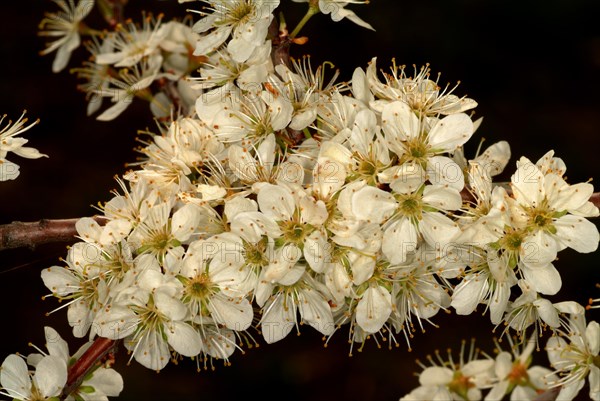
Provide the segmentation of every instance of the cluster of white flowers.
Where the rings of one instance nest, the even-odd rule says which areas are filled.
[[[537,365],[531,366],[533,359],[532,353],[538,345],[538,338],[532,338],[515,344],[512,337],[507,336],[511,352],[505,351],[498,345],[497,354],[494,359],[471,347],[466,362],[464,356],[464,342],[458,363],[454,361],[452,355],[445,361],[438,352],[435,359],[428,355],[429,366],[417,361],[423,370],[419,375],[420,386],[399,399],[403,401],[440,400],[470,400],[501,401],[510,393],[510,401],[525,400],[537,400],[541,393],[551,394],[554,400],[572,400],[579,396],[587,380],[589,380],[589,400],[600,400],[600,370],[598,353],[600,346],[600,326],[594,320],[586,326],[585,309],[575,302],[563,302],[559,308],[567,317],[548,340],[546,346],[547,355],[552,369]]]
[[[351,348],[370,339],[397,344],[402,337],[407,342],[440,311],[453,309],[462,316],[483,307],[493,324],[506,326],[502,335],[537,339],[546,328],[556,332],[548,346],[555,373],[530,366],[534,340],[520,353],[478,359],[475,351],[458,363],[432,362],[420,375],[420,387],[402,399],[481,400],[481,389],[492,389],[485,400],[501,399],[507,392],[530,400],[539,389],[562,385],[561,399],[573,399],[589,375],[593,398],[598,400],[598,323],[582,325],[583,315],[573,302],[553,303],[547,298],[561,289],[561,277],[553,262],[564,248],[586,253],[596,251],[600,239],[597,227],[586,218],[599,216],[599,210],[590,200],[594,187],[589,183],[567,183],[564,162],[551,151],[535,162],[519,157],[508,187],[493,181],[511,161],[509,143],[499,141],[471,159],[462,150],[482,121],[471,119],[476,102],[431,78],[429,66],[412,73],[394,64],[389,72],[380,73],[374,57],[365,69],[356,67],[349,82],[336,83],[337,72],[327,79],[328,63],[312,68],[309,59],[277,59],[281,37],[271,31],[280,0],[210,1],[194,24],[145,15],[142,25],[129,22],[87,44],[93,56],[78,72],[90,97],[89,114],[99,111],[101,98],[109,97],[113,104],[96,118],[109,121],[123,112],[135,97],[148,100],[159,124],[158,133],[146,132],[141,161],[118,180],[121,190],[99,208],[107,223],[84,217],[76,224],[80,241],[70,247],[64,265],[44,269],[41,278],[57,299],[68,300],[68,319],[76,337],[122,339],[135,360],[154,371],[181,357],[196,358],[199,367],[214,358],[228,361],[235,350],[256,343],[251,330],[256,329],[267,343],[275,343],[307,323],[330,341],[338,330],[346,327]],[[78,27],[90,1],[57,2],[71,18],[54,22],[49,36],[60,37],[47,51],[59,49],[54,69],[61,69],[79,40]],[[344,17],[366,28],[371,26],[344,8],[346,1],[309,1],[309,14],[319,10],[337,21]],[[63,384],[62,376],[49,388],[42,386],[47,398]],[[12,397],[14,386],[3,372],[2,385]],[[14,357],[4,364],[23,370]]]
[[[60,399],[68,401],[107,401],[109,396],[118,396],[123,388],[123,381],[120,375],[106,364],[94,366],[92,371],[88,372],[81,383],[68,394],[62,394],[68,379],[68,370],[93,342],[88,342],[79,348],[75,354],[71,355],[66,341],[51,327],[45,327],[45,334],[47,353],[34,346],[40,352],[30,354],[26,357],[16,354],[12,354],[6,357],[0,368],[0,394],[16,400],[27,401],[56,401]]]

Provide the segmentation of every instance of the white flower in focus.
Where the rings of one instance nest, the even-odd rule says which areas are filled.
[[[128,242],[134,246],[139,254],[147,252],[157,257],[160,262],[167,255],[174,256],[183,250],[182,245],[192,237],[199,222],[200,218],[200,214],[199,207],[193,204],[186,204],[178,209],[171,215],[173,205],[169,201],[155,205],[149,209],[148,214],[132,232],[128,238]]]
[[[385,191],[375,187],[365,185],[354,192],[351,202],[352,212],[355,218],[363,221],[381,223],[384,231],[382,246],[383,253],[392,264],[405,263],[409,254],[415,251],[423,240],[438,251],[454,240],[460,232],[458,225],[449,217],[444,214],[448,211],[459,209],[463,203],[458,191],[451,187],[439,185],[420,185],[418,191],[404,194]],[[391,189],[395,189],[394,183]]]
[[[205,16],[194,25],[193,30],[198,33],[210,32],[202,36],[196,44],[194,55],[209,55],[227,41],[227,49],[235,61],[242,62],[248,60],[255,48],[263,44],[267,35],[268,29],[273,17],[273,12],[279,5],[279,0],[220,0],[216,1],[204,1],[210,5],[206,8],[213,12],[209,14],[202,11],[194,11]]]
[[[492,249],[469,246],[459,250],[461,256],[469,266],[467,271],[453,291],[451,305],[459,315],[468,315],[474,312],[480,303],[485,305],[485,310],[490,312],[490,319],[493,324],[497,324],[501,322],[509,301],[511,287],[517,283],[515,274],[502,259]]]
[[[524,280],[519,280],[518,285],[523,293],[514,301],[509,303],[504,318],[504,323],[506,327],[501,334],[503,335],[507,334],[509,328],[514,329],[520,337],[525,338],[527,329],[531,326],[534,326],[533,333],[528,337],[538,339],[547,328],[556,329],[561,326],[560,310],[547,299],[542,297],[533,289],[533,285]]]
[[[279,88],[280,92],[287,96],[291,101],[294,107],[293,117],[289,127],[295,130],[302,130],[312,124],[315,120],[317,116],[317,110],[320,105],[330,103],[332,100],[331,96],[334,91],[339,90],[343,90],[345,84],[341,83],[337,84],[335,82],[339,74],[339,70],[336,70],[331,78],[327,82],[325,77],[326,67],[330,64],[323,64],[318,66],[314,71],[310,63],[310,57],[306,56],[300,61],[293,59],[291,69],[283,64],[276,65],[275,69],[283,82],[284,88]]]
[[[46,287],[51,291],[53,296],[61,300],[67,300],[66,304],[58,308],[68,307],[67,314],[69,323],[73,330],[74,336],[80,338],[87,334],[97,313],[107,300],[108,290],[106,282],[103,278],[106,271],[100,262],[104,260],[103,250],[93,244],[88,244],[84,242],[78,242],[69,249],[66,260],[67,267],[55,266],[42,270],[41,277]]]
[[[565,401],[575,399],[583,387],[587,377],[589,381],[589,399],[596,401],[600,400],[600,358],[599,354],[600,344],[600,326],[595,320],[586,325],[585,316],[581,314],[570,314],[570,331],[550,338],[546,346],[548,357],[555,372],[558,376],[558,380],[550,381],[550,386],[560,386],[560,391],[556,399]]]
[[[295,193],[286,187],[265,183],[260,185],[257,195],[257,200],[262,213],[276,221],[280,228],[282,237],[286,246],[296,246],[298,250],[303,249],[303,256],[313,270],[319,273],[323,272],[325,250],[321,248],[327,245],[325,232],[319,229],[328,218],[328,213],[324,202],[313,198],[303,193]],[[277,276],[284,272],[280,269],[265,273],[265,280],[277,280]]]
[[[563,178],[553,173],[544,174],[539,167],[523,156],[517,163],[517,169],[511,178],[511,184],[514,200],[509,198],[513,224],[519,228],[526,229],[528,233],[523,242],[529,243],[534,251],[521,260],[527,267],[537,267],[546,265],[554,260],[558,252],[568,247],[582,253],[588,253],[596,250],[600,241],[600,237],[597,227],[582,216],[571,214],[578,211],[588,203],[593,191],[593,187],[590,183],[567,184]]]
[[[44,356],[36,363],[35,372],[31,374],[24,359],[20,356],[16,354],[10,354],[4,361],[0,369],[0,394],[17,400],[26,401],[35,401],[57,399],[61,393],[67,381],[67,365],[65,361],[58,356],[50,355]]]
[[[0,129],[0,181],[14,180],[20,175],[19,166],[16,164],[5,159],[9,151],[21,157],[32,159],[49,156],[39,153],[36,149],[29,147],[24,147],[28,140],[17,136],[25,132],[35,125],[39,123],[39,119],[29,125],[25,126],[29,119],[24,118],[25,112],[23,113],[16,122],[8,121],[7,125]],[[0,126],[4,121],[6,115],[3,115],[0,119]]]
[[[410,348],[410,339],[418,327],[423,328],[423,320],[432,323],[430,319],[441,310],[445,310],[450,306],[451,298],[445,289],[434,275],[430,265],[418,260],[405,266],[397,265],[389,267],[390,283],[392,287],[393,307],[390,321],[398,333],[402,331]],[[415,317],[416,324],[412,321]]]
[[[197,99],[196,106],[196,111],[200,120],[210,128],[222,143],[241,143],[247,147],[256,146],[270,134],[286,128],[291,121],[293,109],[290,99],[276,91],[272,93],[268,90],[269,86],[265,86],[265,89],[259,89],[256,93],[246,95],[236,91],[232,93],[226,92],[224,94],[218,91],[212,95],[202,96]]]
[[[464,113],[455,113],[440,119],[434,118],[418,117],[408,104],[401,101],[394,101],[384,106],[382,112],[382,126],[388,146],[399,158],[398,166],[391,168],[393,172],[386,174],[392,178],[388,182],[402,184],[416,177],[427,177],[432,184],[447,185],[459,191],[464,188],[464,178],[462,170],[452,159],[441,154],[446,153],[452,153],[469,140],[474,132],[473,123],[468,115]]]
[[[118,178],[116,180],[122,190],[122,194],[114,190],[110,192],[115,196],[99,208],[110,221],[121,220],[129,222],[132,227],[135,226],[145,218],[148,212],[158,201],[158,196],[157,191],[151,188],[146,180],[140,178],[138,181],[129,183],[129,189],[122,179]]]
[[[59,72],[65,68],[70,58],[71,54],[80,44],[80,35],[81,22],[90,12],[94,7],[95,0],[81,0],[75,5],[74,0],[53,0],[62,10],[54,13],[46,13],[45,17],[41,22],[39,27],[44,30],[40,31],[38,35],[53,38],[55,39],[48,44],[46,48],[40,52],[43,56],[57,50],[57,52],[52,67],[53,72]]]
[[[465,96],[459,97],[452,93],[456,87],[451,88],[447,86],[443,89],[438,85],[439,77],[434,81],[430,79],[431,70],[428,66],[422,67],[417,73],[416,69],[413,77],[408,76],[405,70],[405,66],[397,66],[394,62],[391,68],[391,74],[384,74],[385,82],[381,82],[377,75],[376,57],[369,64],[365,75],[371,91],[378,100],[371,102],[371,106],[377,111],[381,112],[383,107],[390,102],[399,100],[407,104],[413,110],[426,116],[448,115],[467,111],[476,107],[477,103],[473,100]]]
[[[190,245],[186,256],[177,277],[183,285],[182,302],[188,307],[190,316],[197,324],[202,325],[207,317],[210,323],[214,323],[236,331],[246,330],[251,324],[253,316],[252,305],[246,296],[249,290],[246,284],[250,271],[243,268],[243,260],[222,249],[214,249],[215,242],[209,241],[200,241]]]
[[[270,39],[263,44],[256,47],[248,59],[243,62],[236,62],[226,49],[220,50],[211,55],[206,61],[202,63],[199,69],[200,77],[193,77],[189,79],[194,89],[214,89],[219,88],[224,92],[233,85],[235,84],[240,88],[247,91],[254,92],[261,89],[261,84],[267,81],[268,74],[273,71],[273,67],[270,54],[272,47]]]
[[[94,328],[99,336],[114,339],[124,339],[124,345],[131,353],[131,357],[149,369],[160,370],[166,366],[171,358],[172,350],[184,356],[193,357],[200,353],[202,346],[199,333],[188,321],[188,309],[181,301],[182,284],[173,276],[163,274],[156,262],[139,271],[132,285],[127,285],[113,302],[102,309],[95,318]]]
[[[329,335],[333,333],[335,327],[331,310],[328,302],[327,289],[306,273],[306,267],[300,264],[295,264],[294,268],[290,271],[275,284],[259,278],[256,301],[261,308],[262,316],[259,323],[263,337],[268,344],[282,340],[291,332],[294,327],[299,331],[299,325],[308,324],[324,335]],[[300,323],[298,319],[298,312],[300,316]]]

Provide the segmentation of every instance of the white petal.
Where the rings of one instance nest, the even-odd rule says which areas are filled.
[[[452,299],[451,306],[455,309],[457,314],[462,315],[469,315],[475,310],[481,300],[481,294],[485,294],[489,287],[486,277],[482,275],[475,275],[475,274],[466,277],[456,286],[452,295]]]
[[[517,163],[517,169],[511,178],[511,185],[514,198],[521,204],[527,206],[538,206],[545,196],[544,185],[544,176],[537,166],[523,156]]]
[[[521,245],[520,257],[523,264],[532,267],[544,267],[554,261],[556,258],[558,250],[554,238],[544,231],[543,230],[539,230],[527,238]]]
[[[452,370],[444,367],[435,366],[425,368],[421,373],[419,377],[419,383],[424,386],[444,386],[448,384],[452,381],[453,374]]]
[[[328,216],[327,209],[325,203],[321,200],[316,201],[313,197],[305,196],[299,200],[299,205],[301,212],[301,216],[302,222],[310,224],[314,226],[321,226],[327,220]]]
[[[503,351],[496,358],[495,372],[497,376],[500,380],[504,380],[512,370],[512,357],[509,352]]]
[[[287,336],[295,325],[296,321],[296,307],[291,299],[287,299],[286,305],[284,305],[284,295],[279,294],[277,299],[276,299],[267,307],[262,319],[261,320],[261,331],[265,340],[268,344],[271,344],[281,340]]]
[[[332,159],[319,157],[317,164],[313,167],[313,180],[314,192],[324,199],[329,197],[343,186],[347,175],[347,170],[344,164]]]
[[[366,333],[375,333],[379,331],[390,316],[392,309],[392,305],[391,294],[384,288],[377,285],[372,285],[367,289],[358,303],[356,309],[356,322]]]
[[[31,393],[31,383],[26,362],[19,356],[15,354],[12,354],[5,358],[0,370],[0,384],[10,396],[16,399],[20,399],[27,398]]]
[[[591,321],[588,325],[586,329],[585,335],[591,355],[598,356],[600,348],[600,325],[595,321]]]
[[[266,268],[264,279],[269,282],[274,283],[283,278],[296,264],[302,255],[302,251],[294,244],[287,244],[275,251],[275,255],[273,259]]]
[[[119,91],[120,95],[116,98],[120,99],[109,108],[96,117],[97,120],[102,121],[110,121],[118,117],[121,113],[125,111],[133,101],[133,95],[129,95],[124,91]]]
[[[452,187],[447,187],[440,185],[429,185],[424,188],[422,201],[429,205],[442,210],[458,210],[462,205],[462,199],[459,191]]]
[[[119,373],[112,369],[100,368],[93,372],[92,377],[85,381],[85,385],[92,386],[99,393],[112,397],[117,397],[123,389],[123,379]]]
[[[63,340],[56,330],[51,327],[46,326],[44,329],[45,332],[46,346],[50,355],[53,355],[66,362],[68,361],[70,356],[67,341]]]
[[[579,380],[572,382],[567,385],[563,386],[562,387],[558,395],[554,400],[557,401],[569,401],[574,400],[585,384],[585,380]]]
[[[487,359],[482,359],[472,360],[467,363],[463,366],[461,370],[465,376],[472,376],[470,377],[479,376],[486,376],[488,372],[490,372],[494,369],[495,362],[493,359],[489,359],[485,358]]]
[[[390,187],[396,192],[406,194],[414,192],[425,182],[426,177],[426,173],[419,164],[411,162],[406,162],[401,165],[388,168],[378,175],[379,179],[384,183],[390,183]]]
[[[166,315],[169,319],[176,320],[183,320],[187,313],[187,308],[180,300],[175,298],[164,292],[161,288],[154,293],[154,302],[156,307],[162,314]]]
[[[416,250],[418,243],[418,239],[416,227],[414,225],[408,218],[402,218],[389,225],[384,234],[382,242],[382,251],[390,263],[394,264],[405,263],[408,254]]]
[[[600,401],[600,367],[593,365],[590,368],[590,372],[588,376],[589,386],[590,389],[589,394],[590,398],[594,401]]]
[[[370,222],[379,223],[383,222],[386,219],[395,211],[397,204],[392,194],[377,188],[369,186],[366,186],[355,192],[352,198],[352,210],[355,217],[361,220]]]
[[[174,213],[171,222],[171,231],[173,236],[180,241],[185,241],[193,234],[199,223],[200,219],[200,212],[198,207],[193,204],[186,204]]]
[[[510,295],[511,288],[511,284],[508,282],[496,282],[496,289],[493,294],[489,301],[490,313],[490,319],[493,324],[499,324],[502,320],[505,311],[506,311]]]
[[[47,398],[57,396],[60,394],[67,381],[67,362],[55,356],[50,355],[45,357],[37,364],[36,371],[33,377],[33,383],[43,396]]]
[[[423,237],[428,244],[438,249],[450,243],[456,237],[460,234],[460,229],[457,224],[448,217],[440,213],[435,212],[433,213],[427,212],[423,214],[423,218],[419,224],[419,229],[423,236]]]
[[[493,386],[491,390],[489,391],[484,400],[485,401],[502,401],[508,389],[509,383],[508,381],[502,380]]]
[[[234,220],[231,221],[230,227],[232,233],[236,234],[245,240],[252,243],[256,243],[261,240],[263,235],[268,235],[272,238],[276,238],[280,236],[281,232],[276,222],[271,218],[260,212],[244,212],[236,215]]]
[[[42,270],[41,276],[45,286],[55,294],[59,296],[65,296],[74,292],[78,289],[81,283],[69,270],[59,266],[55,266]]]
[[[201,37],[196,43],[194,54],[196,56],[206,55],[210,53],[220,46],[227,38],[231,32],[231,28],[224,26],[224,27],[216,29],[210,33]]]
[[[261,211],[267,216],[279,221],[290,220],[293,215],[295,208],[295,201],[293,196],[288,189],[280,186],[269,184],[264,184],[258,193],[257,200]]]
[[[560,289],[562,285],[561,275],[551,263],[541,267],[527,267],[522,269],[524,277],[532,286],[535,291],[547,295],[555,295]]]
[[[480,156],[476,157],[473,161],[482,166],[485,170],[489,172],[490,176],[495,176],[499,174],[503,171],[511,157],[511,153],[509,143],[506,141],[499,141],[488,147]]]
[[[468,115],[463,113],[457,113],[445,117],[438,122],[429,133],[429,142],[432,148],[447,151],[453,151],[460,146],[466,143],[472,135],[474,131],[473,127],[473,123]]]
[[[324,335],[330,335],[334,332],[335,326],[331,310],[327,302],[318,292],[311,288],[308,288],[299,292],[299,302],[298,306],[302,319]]]
[[[597,226],[584,218],[571,215],[566,215],[559,219],[554,224],[557,230],[556,235],[564,245],[569,247],[580,253],[588,253],[596,251],[600,240],[600,237]]]
[[[115,244],[118,243],[127,236],[130,232],[132,228],[132,223],[129,221],[120,219],[109,221],[104,227],[99,238],[99,243],[103,245]]]
[[[305,239],[303,251],[304,257],[313,271],[319,273],[323,272],[327,263],[329,263],[331,258],[330,253],[332,246],[327,240],[327,237],[325,232],[321,230],[315,230]]]
[[[546,299],[538,298],[533,303],[535,307],[536,307],[541,319],[546,323],[552,327],[556,328],[560,326],[560,321],[559,316],[557,311],[554,307],[551,302]]]
[[[224,325],[231,330],[240,331],[246,330],[251,324],[253,316],[253,311],[252,306],[247,298],[241,298],[235,299],[216,296],[211,301],[209,305],[209,310],[211,311],[211,315],[215,320],[217,322]]]
[[[171,355],[168,343],[162,339],[162,335],[157,332],[151,332],[144,336],[143,336],[137,344],[125,342],[128,349],[136,349],[133,355],[136,361],[147,368],[158,371],[165,367],[169,362]]]
[[[224,214],[228,221],[233,221],[236,215],[240,213],[258,211],[258,207],[257,203],[253,200],[239,196],[232,198],[225,201]]]
[[[448,186],[460,192],[464,187],[464,182],[465,180],[463,172],[459,165],[449,158],[444,156],[433,156],[428,159],[427,167],[426,167],[429,179],[433,185]]]
[[[193,357],[199,354],[202,349],[202,340],[197,330],[188,324],[180,321],[174,321],[165,326],[165,331],[169,345],[178,353],[184,356]]]
[[[104,309],[99,312],[94,320],[96,331],[99,336],[115,340],[124,338],[133,333],[137,327],[137,317],[129,308],[121,306],[113,306],[108,310]]]
[[[98,241],[102,232],[102,229],[98,223],[93,219],[88,217],[84,217],[77,221],[75,227],[79,235],[83,240],[87,242]]]
[[[407,104],[399,101],[388,103],[382,110],[382,128],[386,136],[388,136],[394,141],[405,141],[412,138],[416,138],[420,132],[420,123],[417,117]]]

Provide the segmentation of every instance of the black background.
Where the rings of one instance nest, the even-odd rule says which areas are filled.
[[[372,33],[345,20],[335,24],[326,16],[316,15],[302,32],[310,38],[306,45],[292,49],[292,55],[311,54],[315,63],[328,60],[341,69],[341,79],[349,79],[355,66],[364,67],[376,55],[379,67],[387,69],[393,56],[399,64],[430,64],[434,73],[442,72],[440,83],[462,81],[456,93],[465,94],[479,102],[475,115],[485,117],[481,127],[466,148],[472,154],[483,136],[487,144],[508,139],[514,155],[508,168],[511,172],[520,154],[535,160],[552,148],[566,163],[570,183],[600,177],[599,157],[600,133],[600,24],[600,3],[593,1],[408,1],[374,0],[367,6],[349,6],[377,29]],[[27,160],[9,154],[9,159],[21,165],[21,175],[16,181],[0,183],[0,223],[86,216],[96,213],[90,205],[110,199],[109,191],[116,186],[113,177],[124,171],[124,163],[134,161],[135,131],[154,126],[146,105],[137,101],[119,118],[106,124],[85,116],[85,97],[76,91],[77,78],[66,71],[55,75],[51,71],[52,56],[38,56],[45,43],[35,33],[45,11],[54,9],[52,2],[43,0],[2,2],[0,30],[0,112],[15,120],[24,108],[31,119],[41,118],[41,123],[26,134],[32,146],[49,155],[49,159]],[[134,363],[125,367],[127,356],[121,349],[116,364],[126,380],[122,400],[222,400],[248,398],[314,400],[396,400],[418,384],[412,372],[419,369],[414,361],[439,348],[444,354],[447,347],[458,350],[462,338],[477,337],[477,344],[491,353],[493,332],[487,316],[459,317],[443,313],[433,319],[440,327],[425,326],[427,331],[412,340],[414,350],[409,353],[404,343],[392,350],[378,349],[373,341],[349,358],[345,332],[339,332],[325,349],[319,334],[304,326],[301,336],[291,335],[279,343],[233,354],[230,368],[215,362],[215,370],[196,373],[194,363],[171,364],[158,375]],[[43,345],[43,325],[54,325],[74,347],[81,342],[72,338],[63,311],[45,317],[45,313],[58,306],[54,299],[40,300],[46,292],[38,273],[67,254],[63,244],[0,252],[0,315],[3,338],[0,359],[13,352],[29,353],[27,342]],[[572,299],[584,304],[590,296],[599,297],[598,253],[583,255],[567,250],[561,253],[557,266],[563,278],[563,290],[553,300]],[[151,0],[130,0],[126,15],[138,20],[142,9],[165,13],[165,18],[185,16],[185,8],[201,4]],[[302,16],[305,5],[282,0],[290,27]],[[78,66],[86,55],[82,48],[73,57],[70,67]],[[534,361],[543,362],[542,353]]]

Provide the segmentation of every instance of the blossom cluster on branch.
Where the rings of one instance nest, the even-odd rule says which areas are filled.
[[[388,70],[379,70],[375,56],[368,65],[354,69],[350,82],[337,82],[338,73],[327,62],[313,67],[309,57],[289,58],[289,46],[305,42],[297,33],[311,16],[320,12],[372,28],[337,0],[308,1],[307,15],[292,32],[273,14],[281,8],[279,0],[210,0],[205,8],[189,1],[192,18],[164,22],[162,15],[143,14],[141,24],[130,20],[115,23],[113,31],[95,31],[82,22],[96,4],[109,22],[126,2],[111,0],[56,1],[62,11],[48,14],[41,25],[42,34],[54,39],[43,53],[57,51],[53,71],[63,70],[84,33],[92,38],[86,45],[92,56],[76,72],[89,99],[88,114],[105,121],[119,117],[137,99],[148,101],[157,129],[140,132],[140,159],[117,181],[121,189],[97,208],[107,223],[84,217],[77,222],[78,241],[69,248],[63,265],[42,270],[42,282],[63,305],[75,338],[122,340],[132,359],[152,370],[161,370],[171,361],[193,357],[199,369],[217,359],[228,361],[236,351],[262,340],[272,344],[307,325],[323,335],[326,343],[346,336],[352,350],[370,340],[391,346],[410,341],[442,311],[452,310],[462,316],[483,308],[492,322],[514,346],[494,357],[473,352],[459,362],[431,359],[418,378],[421,386],[401,399],[477,399],[500,400],[509,392],[514,399],[534,399],[541,392],[557,387],[559,399],[574,399],[589,377],[590,397],[599,400],[598,322],[586,323],[585,308],[573,301],[551,302],[561,288],[561,276],[554,264],[558,253],[567,248],[584,253],[596,252],[600,238],[597,227],[587,219],[600,216],[592,201],[593,184],[567,182],[565,162],[551,149],[536,162],[522,156],[512,165],[509,144],[503,140],[472,156],[464,153],[464,145],[475,136],[481,121],[471,119],[477,102],[432,78],[429,65],[411,71],[394,63]],[[106,366],[64,394],[68,366],[73,363],[63,340],[48,340],[49,355],[26,359],[36,369],[32,380],[23,359],[10,355],[2,366],[0,381],[4,393],[16,399],[105,399],[121,392],[120,376]],[[546,346],[553,368],[530,367],[532,353],[546,329],[554,333]],[[508,183],[493,181],[510,165],[515,166]],[[42,155],[20,151],[27,157]],[[58,336],[48,328],[45,335]]]

